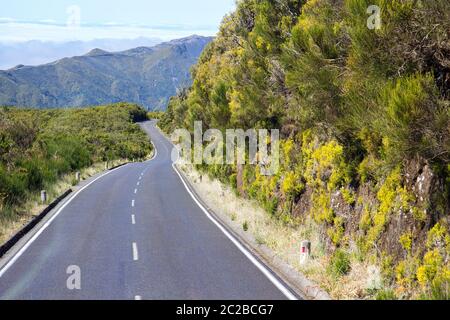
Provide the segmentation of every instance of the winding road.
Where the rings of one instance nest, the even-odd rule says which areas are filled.
[[[274,276],[270,269],[259,262],[213,220],[196,201],[172,165],[170,154],[173,146],[155,127],[155,122],[141,123],[142,128],[149,134],[157,150],[156,158],[143,163],[132,163],[108,172],[82,184],[78,190],[51,212],[44,222],[38,225],[28,238],[17,245],[10,254],[0,260],[0,299],[75,300],[160,300],[164,299],[213,300],[278,300],[295,298],[286,286]],[[74,278],[81,288],[74,288],[69,285]]]

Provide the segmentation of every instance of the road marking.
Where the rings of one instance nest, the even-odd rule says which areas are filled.
[[[133,259],[134,261],[138,261],[139,259],[138,255],[138,251],[137,244],[134,242],[133,241],[132,247],[133,255]]]
[[[197,199],[191,191],[185,182],[175,165],[176,164],[172,164],[173,169],[180,179],[185,188],[194,201],[205,214],[219,229],[251,262],[265,275],[268,280],[290,300],[298,300],[296,296],[292,294],[290,290],[268,270],[268,268],[260,262],[232,235],[211,215]],[[151,142],[154,146],[155,154],[153,158],[155,158],[158,152],[152,140]],[[166,140],[171,144],[169,140],[160,132],[161,137]],[[163,142],[162,147],[170,154],[168,149]]]
[[[137,189],[135,189],[134,192],[134,194],[137,194]]]
[[[131,206],[134,207],[135,207],[135,200],[132,200]]]
[[[182,183],[187,191],[194,201],[198,206],[204,213],[222,232],[253,264],[265,275],[267,279],[290,300],[298,300],[296,296],[292,294],[290,290],[269,271],[267,267],[260,262],[231,234],[213,217],[197,199],[191,191],[184,180],[182,176],[173,162],[172,166],[175,172],[179,177]],[[160,135],[168,141],[168,139],[162,134]],[[166,150],[167,148],[164,143],[162,145]]]
[[[136,223],[135,216],[133,213],[131,217],[132,219],[132,224],[135,225]]]
[[[149,162],[153,160],[157,157],[158,153],[158,151],[155,145],[151,139],[150,142],[153,146],[154,153],[151,159],[147,161]]]
[[[140,182],[137,182],[137,186],[141,185],[140,184]]]
[[[138,178],[140,179],[138,180],[142,180],[142,176]]]
[[[162,145],[165,150],[169,155],[170,156],[171,156],[171,152],[169,152],[169,151],[165,144],[162,144]],[[161,136],[162,136],[168,141],[169,141],[170,144],[173,144],[161,133],[160,132]],[[152,141],[151,143],[153,144],[155,151],[156,149],[156,154],[158,154],[156,147]]]
[[[136,295],[135,298],[136,301],[142,300],[142,297],[138,295]]]
[[[43,232],[46,228],[47,229],[50,225],[67,206],[82,192],[91,185],[98,180],[111,173],[117,170],[119,170],[127,166],[127,165],[120,167],[104,173],[80,189],[69,198],[58,210],[26,243],[8,262],[0,271],[0,279],[6,272],[20,257],[31,245]]]
[[[287,288],[260,262],[232,235],[213,217],[197,199],[191,191],[185,182],[175,165],[176,164],[172,164],[173,168],[178,175],[188,193],[199,207],[205,214],[222,232],[256,267],[269,279],[275,287],[279,290],[290,300],[299,300],[291,292],[288,288]]]

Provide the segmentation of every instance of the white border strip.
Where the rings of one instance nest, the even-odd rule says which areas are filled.
[[[80,189],[69,198],[58,210],[30,239],[20,249],[4,266],[0,271],[0,279],[8,270],[20,257],[31,245],[50,225],[56,218],[65,208],[69,204],[83,191],[95,182],[100,179],[111,173],[124,167],[129,164],[125,164],[125,165],[112,170],[106,172],[96,178],[85,186]],[[149,162],[155,159],[158,153],[156,147],[152,141],[150,141],[154,148],[154,154],[152,158],[147,162]]]
[[[174,164],[171,165],[179,177],[188,193],[199,207],[205,214],[222,232],[230,240],[269,280],[274,284],[276,288],[280,290],[289,300],[298,300],[298,298],[292,294],[290,290],[283,285],[266,267],[262,264],[231,234],[213,217],[211,215],[197,199],[191,191],[185,182],[180,173]]]
[[[175,163],[172,163],[172,167],[177,174],[184,186],[187,191],[194,201],[198,206],[204,213],[234,245],[247,257],[272,283],[278,289],[290,300],[298,300],[298,298],[284,285],[262,264],[232,235],[214,218],[198,200],[188,187],[178,169],[176,168]],[[160,133],[163,138],[164,138],[172,144],[164,135],[165,134]],[[157,126],[154,127],[159,131]]]
[[[151,159],[146,162],[150,162],[156,158],[158,154],[158,151],[154,143],[152,142],[154,141],[150,141],[153,146],[154,153]]]
[[[126,166],[127,165],[108,171],[104,173],[83,187],[71,196],[58,210],[26,243],[7,263],[0,271],[0,279],[8,270],[20,257],[37,238],[42,234],[44,230],[48,228],[50,225],[67,206],[83,191],[95,182],[100,179],[113,172]]]
[[[132,245],[133,261],[138,261],[139,259],[138,250],[137,243],[135,242],[133,242]]]

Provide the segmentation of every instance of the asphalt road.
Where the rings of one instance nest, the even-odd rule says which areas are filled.
[[[61,299],[65,300],[96,299],[228,299],[278,300],[287,298],[273,282],[205,214],[189,194],[172,165],[170,154],[172,146],[150,121],[141,125],[151,137],[158,152],[152,161],[130,164],[115,170],[94,181],[70,199],[50,223],[0,270],[0,299]],[[67,285],[68,278],[76,273],[66,273],[69,266],[79,266],[81,289],[70,290]]]

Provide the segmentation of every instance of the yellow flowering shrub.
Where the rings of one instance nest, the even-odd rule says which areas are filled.
[[[426,298],[439,299],[450,299],[450,235],[443,223],[437,223],[428,233],[427,243],[428,251],[425,255],[422,263],[417,270],[417,279],[422,288]]]
[[[417,277],[419,282],[422,286],[426,286],[435,279],[439,271],[442,267],[443,263],[443,259],[438,249],[436,249],[426,253],[423,260],[423,265],[419,267],[417,273]]]
[[[328,229],[327,233],[334,245],[338,246],[341,242],[344,236],[345,232],[344,223],[344,219],[341,217],[335,217],[333,222],[334,226]]]
[[[410,232],[404,233],[406,234],[401,235],[400,240],[399,240],[402,246],[408,253],[411,252],[412,247],[412,243],[413,239],[412,238],[412,233]]]
[[[282,189],[283,193],[289,197],[294,197],[298,195],[304,190],[304,186],[302,182],[301,183],[300,178],[295,172],[291,171],[288,171],[290,172],[287,172],[282,183]]]
[[[377,241],[389,221],[391,214],[400,210],[408,213],[411,209],[411,204],[414,199],[413,195],[408,192],[401,182],[401,170],[399,166],[394,170],[393,170],[379,190],[377,194],[377,197],[379,204],[377,211],[374,215],[372,221],[372,225],[367,234],[367,246],[370,246]]]
[[[352,191],[347,188],[341,188],[341,192],[345,202],[346,203],[349,205],[351,205],[355,204],[356,200],[353,191]]]
[[[318,222],[324,222],[333,223],[335,215],[335,213],[331,206],[330,194],[324,191],[320,192],[314,192],[312,199],[312,210],[314,219]]]
[[[306,168],[305,177],[308,183],[312,186],[316,186],[320,187],[325,185],[328,191],[333,191],[343,184],[350,182],[347,165],[346,165],[343,153],[343,147],[335,141],[332,141],[319,147],[312,152],[310,159],[308,159]],[[324,177],[328,178],[324,181]]]

